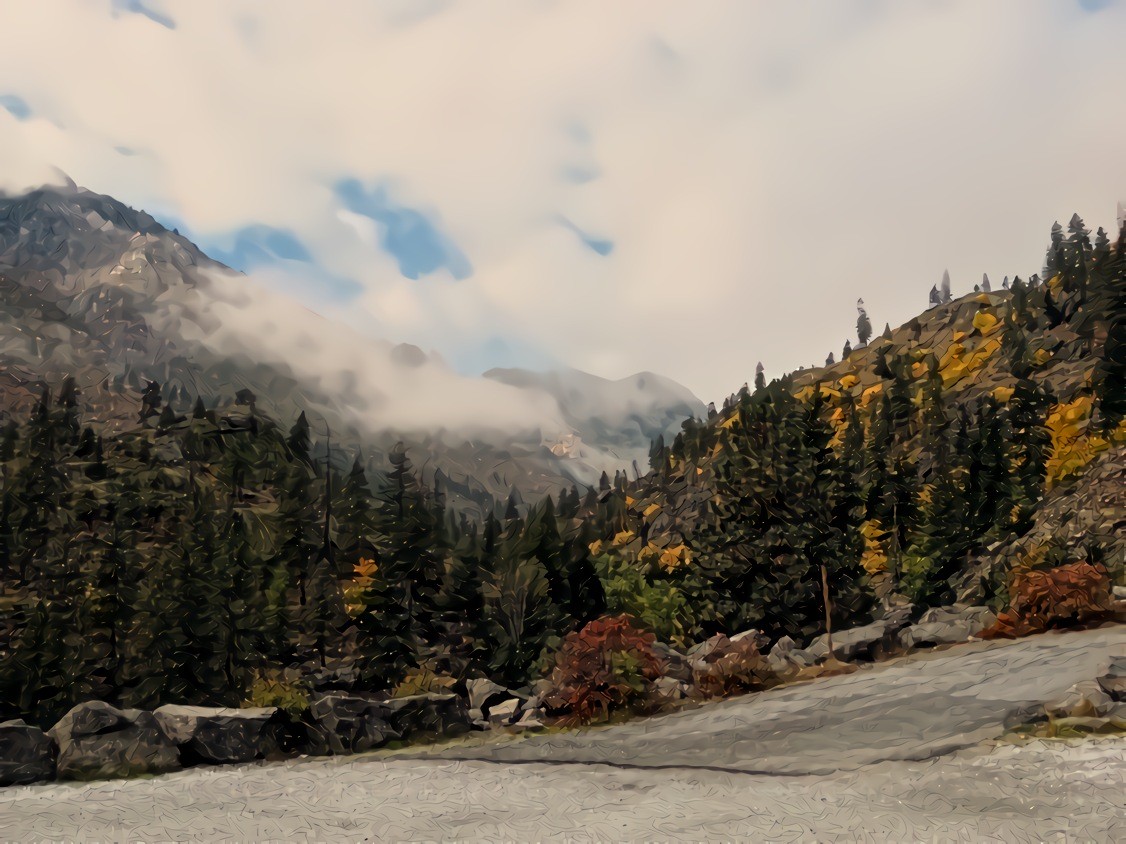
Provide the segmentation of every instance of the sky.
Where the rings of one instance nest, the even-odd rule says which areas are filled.
[[[330,4],[271,0],[45,0],[0,5],[0,187],[17,190],[67,178],[152,213],[219,259],[361,334],[434,351],[459,373],[474,375],[494,366],[571,366],[613,379],[651,369],[717,402],[750,379],[759,360],[769,376],[821,362],[854,334],[858,296],[878,329],[916,315],[948,267],[956,294],[981,280],[1038,271],[1052,222],[1078,212],[1093,227],[1115,225],[1116,202],[1126,199],[1125,0],[850,2],[463,0],[337,0]]]

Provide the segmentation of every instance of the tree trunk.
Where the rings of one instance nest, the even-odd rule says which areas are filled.
[[[835,655],[833,649],[831,615],[832,606],[829,591],[826,565],[823,562],[820,566],[825,619],[825,626],[829,659],[835,659]]]

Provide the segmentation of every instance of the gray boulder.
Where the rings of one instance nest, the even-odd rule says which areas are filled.
[[[535,708],[522,711],[520,719],[513,724],[512,726],[520,730],[534,730],[541,729],[545,726],[544,721],[545,715],[542,709]]]
[[[692,667],[688,657],[665,643],[655,642],[652,647],[656,653],[665,663],[664,676],[673,678],[679,681],[688,683],[692,682]]]
[[[771,648],[767,657],[770,668],[777,674],[784,674],[802,667],[804,663],[798,660],[794,655],[796,648],[796,643],[790,636],[782,636]]]
[[[21,719],[0,723],[0,786],[29,783],[53,778],[55,773],[55,761],[56,749],[54,741],[39,728],[28,725]]]
[[[1117,656],[1112,659],[1108,672],[1097,680],[1098,685],[1104,693],[1116,702],[1126,702],[1126,656]]]
[[[465,699],[453,694],[437,694],[431,693],[391,699],[384,702],[389,711],[391,725],[403,736],[414,735],[436,735],[445,736],[462,734],[471,730],[472,722]]]
[[[164,733],[152,713],[134,709],[121,710],[99,700],[75,705],[48,733],[58,745],[57,774],[60,779],[92,779],[126,777],[141,774],[155,774],[178,770],[181,766],[177,747]]]
[[[496,726],[505,726],[515,722],[520,714],[520,701],[515,698],[511,698],[493,706],[488,715],[488,720],[491,725]]]
[[[310,748],[314,753],[347,754],[361,752],[376,748],[402,735],[391,725],[392,708],[374,696],[357,693],[337,692],[325,692],[312,696],[307,714],[312,723],[310,734]]]
[[[1053,718],[1076,717],[1095,717],[1108,715],[1114,707],[1114,703],[1095,681],[1084,681],[1074,685],[1061,696],[1045,705],[1046,712]]]
[[[515,700],[519,703],[523,696],[516,693],[487,679],[474,679],[466,682],[468,696],[469,714],[470,720],[488,720],[493,708],[510,700]]]
[[[925,611],[916,624],[906,627],[899,632],[899,642],[902,647],[907,648],[964,642],[996,622],[996,616],[987,606],[962,606],[956,605],[952,607],[935,608]]]
[[[200,761],[217,763],[246,762],[265,755],[268,749],[264,736],[265,725],[278,713],[275,707],[238,709],[175,705],[169,704],[155,710],[154,715],[165,734],[180,747],[183,761]]]
[[[872,657],[877,646],[887,643],[888,635],[888,624],[882,620],[867,625],[832,632],[834,654],[839,660],[848,661]],[[829,654],[826,634],[816,637],[799,658],[811,658],[818,662],[828,658]]]
[[[736,634],[730,637],[730,641],[737,642],[748,639],[753,642],[760,652],[764,651],[770,643],[769,638],[759,630],[755,629],[751,629]]]

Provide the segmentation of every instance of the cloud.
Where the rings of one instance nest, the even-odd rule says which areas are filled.
[[[534,360],[567,363],[613,379],[644,368],[668,374],[710,400],[736,390],[763,360],[769,373],[821,361],[853,333],[855,298],[863,295],[874,323],[901,322],[916,313],[946,266],[958,291],[980,279],[1036,271],[1051,222],[1077,211],[1094,225],[1112,225],[1115,201],[1126,197],[1125,114],[1116,106],[1125,67],[1126,6],[1115,2],[1090,15],[1078,4],[940,2],[791,4],[646,2],[334,3],[331,12],[301,1],[158,4],[119,4],[5,4],[0,27],[21,34],[0,54],[0,87],[27,103],[25,120],[0,110],[0,146],[8,188],[38,183],[59,167],[80,183],[189,226],[197,242],[264,250],[274,282],[358,333],[439,351],[457,372]],[[271,232],[286,233],[311,260],[290,259],[270,247]]]

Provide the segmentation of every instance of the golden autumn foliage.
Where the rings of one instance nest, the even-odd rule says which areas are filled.
[[[660,553],[658,561],[661,568],[668,572],[671,572],[683,566],[688,566],[691,562],[691,550],[683,544],[679,544],[665,549]]]
[[[353,567],[353,578],[344,585],[345,610],[350,616],[355,617],[362,613],[364,608],[361,597],[364,591],[370,587],[379,568],[373,559],[361,558]]]
[[[861,566],[870,574],[886,571],[888,559],[883,547],[883,540],[887,534],[878,520],[867,520],[861,525],[860,532],[864,541],[864,549],[860,562]]]
[[[1090,396],[1079,396],[1071,401],[1054,405],[1048,415],[1046,426],[1051,436],[1051,451],[1046,467],[1046,488],[1051,489],[1061,482],[1078,474],[1099,453],[1106,450],[1109,444],[1100,434],[1089,431],[1092,403]]]

